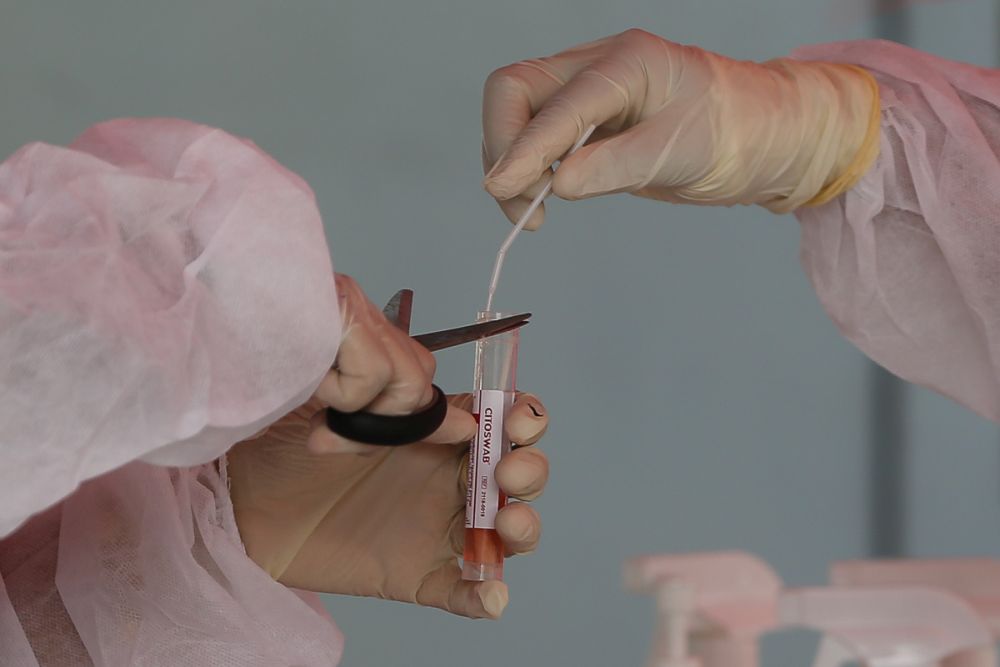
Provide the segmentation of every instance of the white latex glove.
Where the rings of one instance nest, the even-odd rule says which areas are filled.
[[[384,415],[404,415],[416,412],[430,404],[435,399],[431,383],[436,369],[436,360],[430,352],[386,319],[380,308],[371,302],[351,277],[337,273],[336,284],[342,319],[342,338],[333,369],[323,379],[315,393],[319,405],[314,418],[318,423],[323,417],[323,408],[331,406],[343,412],[365,410]],[[369,449],[327,432],[328,437],[308,440],[310,449],[318,453],[337,451],[362,451]]]
[[[760,63],[736,61],[693,47],[676,44],[640,30],[632,30],[545,58],[525,61],[495,71],[485,83],[483,164],[491,167],[484,184],[511,220],[517,220],[551,176],[551,165],[564,154],[592,123],[599,128],[592,141],[561,164],[553,184],[555,194],[568,200],[621,192],[667,201],[717,205],[760,204],[775,212],[788,212],[802,205],[823,203],[852,186],[877,157],[879,121],[878,87],[870,74],[854,66],[783,59]],[[544,210],[540,208],[526,227],[535,229],[543,222]]]
[[[509,599],[506,585],[501,581],[464,582],[456,559],[463,552],[468,446],[476,431],[471,394],[449,397],[449,420],[425,441],[400,447],[378,447],[359,453],[316,454],[309,450],[329,451],[337,446],[325,425],[313,417],[323,406],[316,398],[275,424],[265,436],[236,445],[228,454],[231,496],[242,539],[251,558],[276,579],[289,586],[306,590],[384,598],[440,608],[462,616],[499,618]],[[519,446],[504,456],[496,470],[497,483],[508,497],[528,501],[540,496],[548,480],[548,460],[534,444],[543,436],[549,422],[541,403],[535,396],[520,394],[505,424],[508,436]],[[496,526],[509,555],[528,553],[537,547],[541,529],[540,515],[525,502],[513,502],[499,511]],[[326,443],[326,447],[304,447],[304,443]]]
[[[435,362],[432,354],[389,322],[350,277],[336,275],[343,325],[342,340],[334,368],[324,378],[312,399],[260,433],[232,448],[227,455],[231,497],[241,537],[250,557],[276,579],[292,587],[307,590],[386,598],[437,607],[472,618],[498,618],[507,604],[507,588],[501,581],[464,582],[456,558],[463,551],[468,445],[476,430],[470,394],[449,397],[448,415],[439,429],[424,441],[400,447],[379,447],[350,442],[328,430],[324,410],[329,405],[344,411],[363,409],[384,414],[409,414],[430,403]],[[540,495],[548,479],[548,460],[534,445],[543,435],[549,422],[537,397],[520,394],[506,424],[507,434],[519,447],[505,456],[497,468],[497,482],[507,497],[530,501]],[[540,518],[527,503],[511,503],[499,512],[496,526],[510,556],[534,550],[540,536]]]

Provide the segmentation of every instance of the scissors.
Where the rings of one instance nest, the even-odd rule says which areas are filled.
[[[448,404],[444,393],[437,385],[433,385],[435,399],[429,407],[417,413],[403,416],[380,415],[364,411],[346,413],[329,407],[326,411],[326,424],[331,431],[347,439],[365,444],[385,446],[397,446],[409,444],[425,439],[438,429],[446,417]],[[414,340],[432,352],[487,338],[516,330],[528,323],[531,313],[526,313],[466,326],[413,336]],[[408,335],[412,311],[413,291],[405,288],[396,293],[383,310],[385,317],[395,326]]]

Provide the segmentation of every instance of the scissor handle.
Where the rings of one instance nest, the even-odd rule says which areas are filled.
[[[336,434],[347,439],[364,444],[384,446],[401,446],[421,441],[433,434],[443,423],[447,414],[448,403],[445,393],[436,385],[432,385],[435,393],[435,399],[429,407],[417,413],[403,416],[394,416],[380,415],[362,411],[347,413],[331,408],[326,409],[326,422],[329,429]]]

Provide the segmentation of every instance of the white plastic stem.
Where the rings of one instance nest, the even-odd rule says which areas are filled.
[[[503,264],[507,252],[520,232],[544,200],[552,192],[552,179],[543,190],[536,196],[501,246],[497,254],[489,286],[488,297],[484,311],[492,311],[494,298]],[[591,125],[585,131],[578,141],[571,148],[565,156],[571,155],[584,145],[596,129],[596,125]]]

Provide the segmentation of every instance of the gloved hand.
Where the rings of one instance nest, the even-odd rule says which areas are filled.
[[[298,589],[391,599],[436,607],[467,617],[499,617],[507,602],[507,587],[501,582],[464,582],[456,560],[463,545],[468,444],[476,432],[469,394],[450,397],[449,420],[426,442],[398,447],[378,447],[358,453],[319,454],[336,449],[338,445],[320,417],[323,404],[317,397],[270,428],[264,436],[238,444],[228,454],[228,469],[237,523],[249,556],[278,581]],[[510,439],[519,446],[501,460],[496,473],[500,488],[513,499],[530,500],[540,496],[548,476],[548,459],[532,445],[543,435],[548,422],[538,398],[520,395],[505,426]],[[510,555],[533,551],[541,534],[538,514],[526,503],[513,503],[499,511],[496,526]]]
[[[381,310],[369,300],[354,280],[344,274],[336,274],[336,283],[342,322],[342,338],[333,369],[327,374],[314,394],[318,402],[317,415],[322,416],[322,407],[331,406],[345,412],[364,410],[386,415],[404,415],[416,412],[430,404],[435,399],[431,383],[436,367],[436,360],[430,352],[386,319]],[[331,434],[331,439],[323,442],[311,441],[307,444],[312,448],[323,446],[328,451],[363,451],[371,447],[357,444]]]
[[[780,59],[759,64],[732,60],[694,47],[676,44],[636,29],[545,58],[525,61],[495,71],[486,82],[483,105],[485,186],[514,222],[551,177],[551,164],[565,154],[591,123],[599,128],[589,143],[563,162],[556,173],[552,191],[561,198],[578,199],[622,191],[664,201],[722,205],[760,204],[775,212],[788,212],[804,204],[821,204],[851,187],[876,159],[878,147],[879,115],[878,87],[872,75],[854,66]],[[543,222],[544,210],[538,209],[526,228],[537,228]]]

